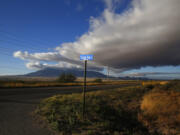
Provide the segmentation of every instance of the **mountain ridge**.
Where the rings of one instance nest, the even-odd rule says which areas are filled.
[[[84,76],[84,72],[83,69],[67,68],[47,68],[40,70],[30,73],[24,75],[24,76],[31,77],[57,77],[63,73],[70,73],[76,76],[77,77],[82,77]],[[104,78],[107,76],[99,72],[93,71],[87,71],[87,77],[95,77]]]

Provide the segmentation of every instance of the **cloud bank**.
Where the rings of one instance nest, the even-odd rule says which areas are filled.
[[[106,4],[106,7],[102,15],[97,18],[91,17],[90,20],[90,27],[87,33],[81,36],[78,40],[74,42],[64,43],[56,48],[54,52],[29,54],[28,52],[24,52],[18,51],[14,53],[14,57],[19,58],[24,60],[28,60],[27,67],[36,67],[40,64],[39,68],[49,66],[54,66],[63,65],[62,63],[69,63],[67,64],[63,64],[65,68],[68,64],[72,66],[82,67],[83,63],[79,59],[79,54],[94,54],[94,61],[90,62],[90,66],[95,69],[100,69],[105,66],[108,66],[115,70],[120,72],[132,69],[138,69],[142,67],[151,66],[165,66],[170,65],[175,66],[180,65],[180,29],[179,25],[180,19],[180,0],[132,0],[131,4],[127,10],[122,13],[115,13],[115,5],[119,0],[104,0]],[[43,64],[44,60],[49,62],[53,61],[59,64],[51,65]]]
[[[142,72],[140,73],[130,73],[125,75],[129,76],[138,77],[143,77],[154,76],[158,76],[162,75],[160,76],[169,75],[180,75],[180,72]]]

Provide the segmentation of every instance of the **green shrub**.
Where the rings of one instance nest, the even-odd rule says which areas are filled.
[[[100,78],[95,79],[93,82],[100,83],[102,83],[102,79]]]
[[[145,86],[147,89],[153,89],[155,86],[156,85],[150,84],[149,84]]]
[[[64,82],[62,83],[70,82],[74,82],[76,80],[76,76],[72,75],[74,74],[69,73],[69,74],[64,73],[60,75],[58,79],[59,82]]]
[[[134,98],[139,91],[127,90],[129,92],[115,90],[108,92],[95,92],[87,93],[86,98],[86,107],[85,120],[83,120],[82,115],[82,98],[81,94],[61,95],[52,97],[42,101],[39,107],[36,112],[40,115],[46,118],[52,129],[53,129],[64,134],[74,134],[74,133],[87,135],[88,134],[107,135],[116,133],[128,135],[136,134],[139,135],[144,135],[144,134],[148,135],[148,131],[138,120],[135,114],[125,107],[129,104],[123,105],[122,102],[129,102],[127,101],[120,101],[129,98]]]
[[[161,90],[160,91],[162,90],[165,91],[173,91],[180,92],[180,81],[178,80],[172,80],[174,81],[169,81],[169,82],[163,85],[155,85],[154,88],[155,91]]]

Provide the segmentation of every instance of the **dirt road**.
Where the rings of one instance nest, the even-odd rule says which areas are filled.
[[[43,98],[49,97],[56,94],[66,94],[77,93],[82,92],[82,87],[78,86],[74,87],[75,86],[71,87],[54,87],[34,88],[18,88],[4,89],[0,89],[0,135],[51,135],[51,134],[47,129],[43,128],[36,124],[33,119],[31,113]],[[124,87],[128,85],[104,85],[102,86],[88,86],[87,90],[89,91],[102,90],[106,90],[114,88]]]

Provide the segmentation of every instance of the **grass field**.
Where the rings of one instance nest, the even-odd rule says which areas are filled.
[[[12,88],[29,87],[50,87],[73,86],[82,86],[83,84],[83,78],[76,78],[78,79],[74,82],[70,83],[63,83],[56,80],[58,79],[54,77],[54,78],[35,77],[34,77],[21,77],[17,78],[0,78],[0,88]],[[130,80],[110,80],[102,79],[102,82],[98,82],[94,81],[98,78],[87,78],[87,85],[112,85],[129,84],[134,84],[141,85],[145,86],[150,85],[163,84],[161,85],[168,83],[168,81],[148,81]]]
[[[91,92],[87,93],[86,98],[86,116],[84,120],[82,117],[82,94],[61,95],[57,95],[46,99],[42,101],[35,111],[35,115],[37,119],[46,125],[54,132],[60,135],[62,134],[67,135],[71,134],[78,135],[179,135],[180,133],[179,127],[180,127],[180,81],[170,81],[172,82],[159,84],[160,83],[148,83],[148,85],[143,85],[134,87],[130,87],[122,88],[106,91]]]
[[[82,86],[83,84],[83,80],[81,78],[74,82],[70,83],[66,83],[58,82],[57,79],[53,78],[54,79],[49,79],[49,81],[46,77],[46,79],[35,78],[37,79],[28,79],[30,80],[26,79],[18,80],[17,79],[13,80],[0,80],[0,88],[11,88],[28,87],[48,87],[65,86]],[[108,81],[104,80],[101,82],[94,82],[95,78],[94,79],[90,78],[88,79],[87,80],[87,85],[114,85],[118,84],[116,85],[123,84],[139,84],[143,83],[139,81],[124,81],[110,80]]]

